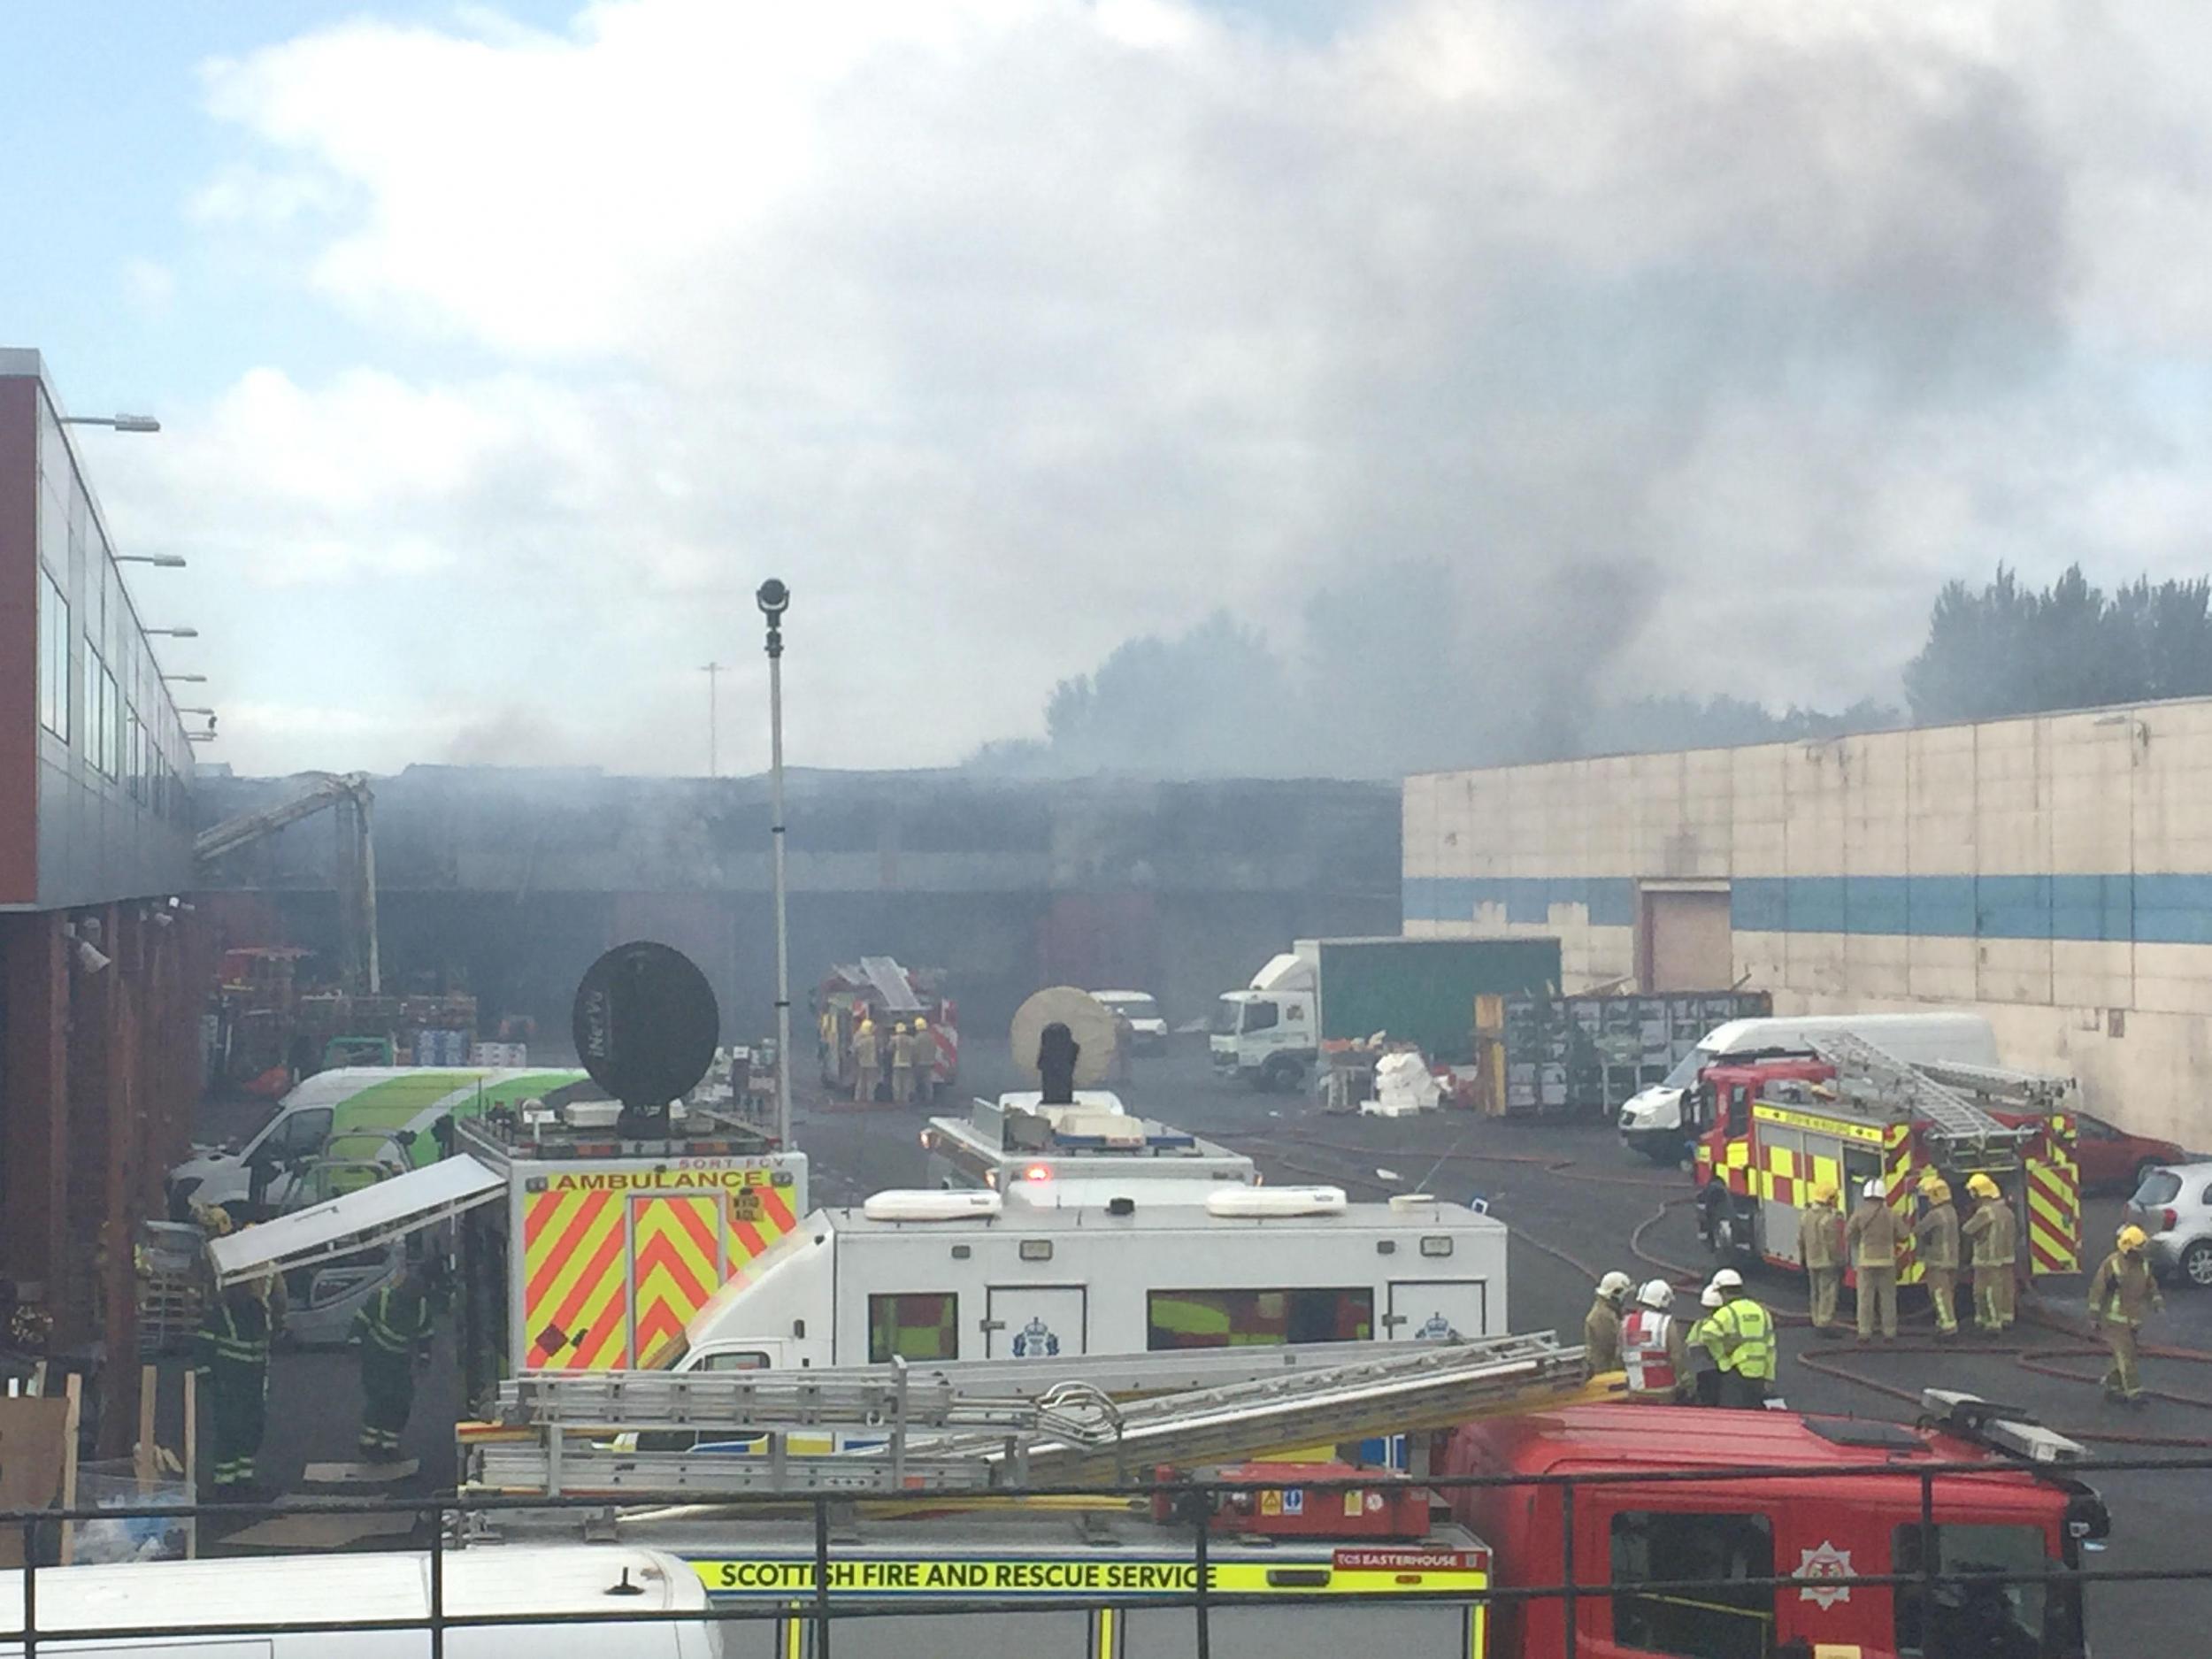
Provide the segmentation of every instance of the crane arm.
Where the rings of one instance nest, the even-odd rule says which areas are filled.
[[[210,827],[195,837],[195,860],[203,864],[347,799],[365,805],[371,795],[366,773],[322,773],[309,774],[313,780],[301,794],[270,807],[237,816]]]

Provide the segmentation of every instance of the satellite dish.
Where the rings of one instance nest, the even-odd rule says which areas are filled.
[[[718,1008],[710,987],[698,967],[679,951],[655,941],[633,941],[608,950],[589,967],[579,987],[572,1014],[572,1035],[581,1064],[601,1088],[633,1112],[657,1114],[695,1087],[710,1066],[719,1033]]]
[[[1018,1010],[1011,1025],[1011,1054],[1015,1064],[1029,1077],[1043,1082],[1039,1064],[1040,1045],[1046,1027],[1056,1024],[1064,1025],[1079,1048],[1072,1082],[1075,1087],[1093,1087],[1106,1080],[1116,1042],[1115,1018],[1087,992],[1072,987],[1054,987],[1032,995]]]

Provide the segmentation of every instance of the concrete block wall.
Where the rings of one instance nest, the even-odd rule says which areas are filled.
[[[2127,1126],[2212,1148],[2212,1093],[2200,1085],[2212,1057],[2212,698],[1854,737],[1421,775],[1405,781],[1403,808],[1405,932],[1418,936],[1557,933],[1570,989],[1633,977],[1641,890],[1654,882],[1727,881],[1735,972],[1787,1012],[1967,1006],[1990,1017],[2009,1063],[2073,1071],[2101,1112]]]

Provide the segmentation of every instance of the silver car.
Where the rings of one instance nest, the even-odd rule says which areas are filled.
[[[2162,1277],[2177,1277],[2198,1287],[2212,1289],[2212,1161],[2161,1166],[2147,1172],[2127,1204],[2125,1220],[2142,1228],[2148,1236],[2148,1252],[2154,1270]]]

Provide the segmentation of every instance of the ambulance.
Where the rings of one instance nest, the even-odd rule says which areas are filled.
[[[1139,1353],[1161,1349],[1343,1341],[1451,1340],[1506,1330],[1506,1226],[1466,1207],[1422,1195],[1353,1204],[1339,1188],[1249,1187],[1190,1180],[1084,1179],[1016,1182],[1007,1192],[925,1190],[877,1193],[859,1207],[818,1211],[745,1264],[648,1363],[667,1370],[792,1368],[885,1363]]]
[[[934,1118],[920,1133],[932,1187],[1009,1190],[1014,1182],[1095,1178],[1187,1179],[1243,1185],[1260,1184],[1254,1160],[1186,1131],[1131,1114],[1111,1090],[1076,1089],[1071,1104],[1046,1106],[1036,1091],[1002,1094],[994,1101],[975,1099],[968,1118]]]
[[[1921,1178],[1931,1170],[1945,1178],[1964,1217],[1968,1174],[1987,1173],[2014,1210],[2029,1269],[2035,1276],[2080,1271],[2081,1215],[2072,1080],[1976,1066],[1902,1064],[1855,1035],[1827,1033],[1807,1040],[1809,1056],[1709,1065],[1695,1086],[1704,1129],[1693,1155],[1701,1234],[1720,1258],[1797,1268],[1800,1226],[1815,1189],[1832,1187],[1850,1210],[1870,1179],[1883,1181],[1886,1203],[1911,1232]],[[1909,1253],[1901,1263],[1900,1283],[1917,1283],[1925,1274],[1921,1263]]]
[[[465,1371],[472,1398],[518,1370],[602,1371],[631,1368],[675,1341],[720,1288],[779,1250],[808,1212],[808,1164],[803,1153],[779,1149],[755,1126],[708,1108],[674,1109],[665,1133],[643,1137],[625,1131],[615,1102],[578,1100],[563,1106],[495,1110],[454,1126],[455,1156],[211,1242],[208,1251],[219,1285],[347,1261],[383,1260],[413,1235],[427,1235],[456,1259]]]

